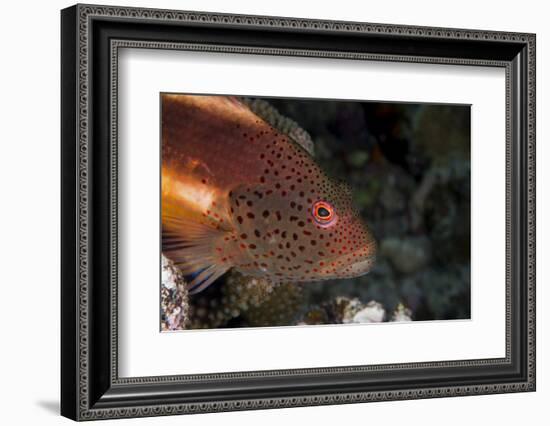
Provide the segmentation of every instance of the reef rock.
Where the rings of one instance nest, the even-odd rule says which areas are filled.
[[[392,314],[390,321],[393,322],[405,322],[412,321],[412,311],[404,306],[404,305],[400,303]]]
[[[352,322],[357,323],[375,323],[382,322],[385,317],[385,310],[381,304],[374,301],[370,301],[360,310],[354,315]]]
[[[161,327],[162,331],[172,331],[185,329],[189,320],[189,301],[188,297],[187,284],[178,268],[168,259],[163,254],[162,259],[161,292]]]

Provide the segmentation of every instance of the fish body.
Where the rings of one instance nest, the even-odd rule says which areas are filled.
[[[373,267],[376,250],[375,240],[353,206],[350,186],[328,177],[307,151],[288,135],[277,130],[235,98],[219,96],[196,96],[163,94],[162,99],[162,220],[163,252],[186,273],[194,276],[189,286],[192,293],[204,289],[231,268],[248,275],[265,278],[272,282],[302,282],[354,277],[367,273]]]

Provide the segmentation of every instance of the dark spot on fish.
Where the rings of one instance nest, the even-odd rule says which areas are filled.
[[[276,216],[279,221],[283,218],[282,217],[280,211],[276,211]]]
[[[266,218],[269,216],[269,212],[268,210],[264,210],[262,214],[263,217]]]
[[[250,207],[252,207],[253,204],[252,201],[248,200],[246,204]]]
[[[238,216],[237,219],[240,224],[244,223],[243,222],[243,218],[240,216]]]
[[[300,246],[298,247],[300,251],[304,251],[305,249],[305,247],[304,246]]]
[[[253,219],[254,219],[255,215],[251,212],[248,212],[247,215],[248,218]]]
[[[245,233],[244,233],[240,235],[241,239],[246,239],[247,238],[247,234]]]
[[[305,223],[303,221],[299,221],[298,224],[299,227],[301,227],[305,226]]]
[[[310,243],[313,247],[314,246],[317,244],[316,240],[311,240]]]
[[[296,241],[298,239],[298,235],[295,233],[293,233],[293,239]]]
[[[254,244],[249,244],[249,248],[252,249],[256,249],[256,245]]]
[[[261,235],[259,231],[260,230],[255,230],[254,232],[255,236],[259,238]]]
[[[294,216],[290,216],[289,220],[292,221],[290,222],[297,221],[298,219],[298,217]]]

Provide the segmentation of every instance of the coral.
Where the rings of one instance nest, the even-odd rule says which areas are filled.
[[[390,322],[405,322],[412,321],[412,311],[406,307],[401,303],[400,303],[392,314]]]
[[[374,300],[364,303],[359,298],[337,297],[329,301],[310,308],[297,323],[303,325],[334,324],[365,323],[377,323],[387,321],[410,321],[412,317],[411,311],[400,302],[396,309],[389,318],[386,314],[387,311],[382,304]]]
[[[281,132],[287,135],[306,150],[310,155],[314,156],[314,145],[310,135],[293,120],[280,114],[269,102],[259,99],[242,98],[243,102],[257,115],[265,120],[269,124]]]
[[[161,327],[162,331],[180,330],[185,329],[189,319],[189,310],[187,284],[178,268],[174,266],[173,262],[162,255],[161,301]]]
[[[383,322],[385,315],[385,310],[381,304],[375,301],[371,301],[355,314],[353,318],[352,322],[356,323],[360,323]]]
[[[227,276],[224,283],[220,283],[219,294],[212,296],[212,293],[200,293],[192,298],[191,323],[191,328],[216,328],[224,325],[229,321],[242,315],[251,308],[260,306],[266,299],[270,298],[275,286],[266,280],[244,275],[235,271],[231,271]]]
[[[278,326],[294,324],[300,315],[304,300],[303,297],[302,285],[293,283],[284,283],[275,287],[268,298],[259,305],[251,305],[247,311],[243,312],[243,316],[250,326]]]
[[[293,283],[286,283],[275,285],[266,280],[244,275],[235,271],[231,271],[223,283],[219,283],[219,288],[217,294],[209,293],[201,293],[192,297],[191,318],[191,328],[195,329],[202,328],[215,328],[224,327],[231,323],[241,326],[266,326],[289,325],[293,324],[300,314],[303,304],[303,293],[301,285]]]

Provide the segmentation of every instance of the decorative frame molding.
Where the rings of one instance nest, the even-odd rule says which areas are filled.
[[[535,385],[535,38],[533,34],[315,20],[83,5],[77,5],[62,11],[62,261],[62,414],[76,420],[176,414],[453,396],[523,391],[534,391]],[[118,49],[123,47],[209,51],[249,54],[308,56],[358,60],[412,62],[503,67],[506,71],[506,357],[495,359],[271,371],[119,379],[117,364],[117,126]],[[480,368],[503,370],[500,380],[481,379],[466,385],[450,385],[445,375],[450,371],[473,371]],[[433,378],[433,386],[411,388],[399,383],[399,376],[411,371]],[[223,383],[232,379],[251,383],[240,393],[216,398],[211,388],[223,388]],[[300,37],[311,33],[320,34],[334,42],[335,49],[324,50],[318,46],[302,47]],[[216,27],[236,36],[238,44],[213,43],[201,30]],[[245,40],[248,31],[273,34],[273,44],[253,45]],[[143,31],[159,32],[159,41],[139,39],[139,31],[125,32],[124,24],[139,23]],[[298,378],[319,382],[309,390],[297,390],[287,379]],[[373,383],[382,372],[395,378],[395,387],[389,384],[377,389]],[[337,391],[327,392],[331,378],[349,378],[349,384]],[[172,31],[161,32],[168,27],[190,30],[189,40],[176,39]],[[418,54],[399,54],[399,42],[403,46],[419,45]],[[253,390],[268,388],[272,384],[270,397],[252,397]],[[177,398],[167,397],[163,389],[182,389]],[[456,48],[448,56],[437,45],[442,43]],[[372,41],[364,50],[357,50],[357,42]],[[478,48],[467,54],[463,46]],[[290,38],[298,39],[297,43],[290,45]],[[102,258],[100,248],[108,254]]]

